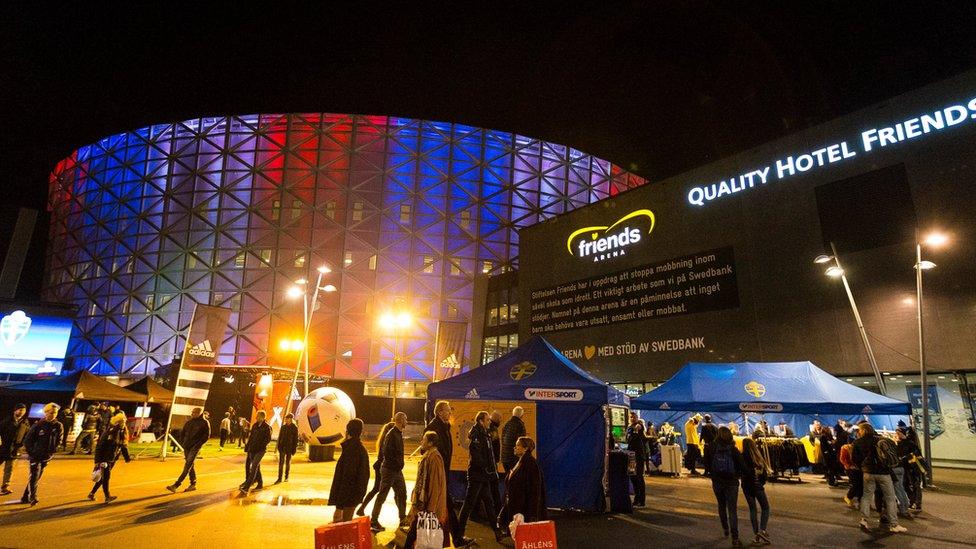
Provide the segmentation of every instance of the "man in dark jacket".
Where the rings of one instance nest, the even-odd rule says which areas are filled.
[[[60,445],[65,451],[68,438],[75,425],[75,414],[71,407],[63,407],[60,412],[60,422],[62,423],[63,431],[62,441],[61,441]]]
[[[522,418],[524,411],[521,406],[515,406],[512,411],[512,417],[504,426],[502,430],[501,438],[500,459],[504,470],[506,474],[514,467],[519,458],[515,455],[514,449],[516,441],[521,437],[526,435],[526,429],[525,424]]]
[[[60,406],[54,403],[48,403],[44,408],[44,418],[30,427],[23,440],[23,446],[28,455],[30,470],[29,481],[20,502],[34,506],[38,503],[37,494],[37,485],[48,462],[56,451],[63,433],[63,428],[56,418]]]
[[[290,462],[293,455],[297,452],[298,442],[298,429],[294,422],[294,414],[288,413],[285,417],[282,427],[280,429],[276,449],[279,461],[278,468],[278,477],[274,484],[278,484],[282,482],[282,472],[284,472],[284,481],[287,482],[290,470]]]
[[[12,416],[0,423],[0,460],[3,464],[2,485],[0,485],[0,495],[7,495],[13,493],[8,489],[14,464],[16,460],[29,426],[26,416],[26,404],[16,404]]]
[[[426,425],[425,430],[437,433],[437,439],[436,446],[444,461],[445,475],[450,487],[450,474],[453,451],[453,440],[450,421],[452,410],[448,401],[442,400],[436,403],[434,409],[434,418]],[[462,530],[459,526],[453,500],[448,492],[447,506],[449,521],[451,529],[450,536],[455,547],[462,547],[474,541],[470,538],[464,538]]]
[[[248,435],[245,450],[247,455],[246,462],[246,479],[240,487],[241,496],[247,496],[251,487],[256,483],[255,489],[259,490],[263,489],[263,479],[260,468],[260,463],[272,438],[271,428],[265,420],[267,413],[263,410],[259,410],[256,415],[256,421],[252,426]]]
[[[465,499],[459,515],[459,527],[462,537],[465,529],[467,520],[475,506],[484,505],[489,511],[489,517],[496,517],[497,513],[490,495],[490,483],[498,483],[498,476],[490,438],[488,431],[490,420],[488,411],[480,411],[476,416],[476,422],[468,434],[470,458],[467,474],[467,489]],[[504,536],[496,525],[492,525],[495,531],[496,541],[500,541]]]
[[[94,448],[95,442],[95,438],[99,421],[99,417],[98,408],[91,404],[86,410],[85,416],[82,423],[82,430],[75,440],[71,454],[75,454],[80,444],[82,449],[87,453],[91,454]]]
[[[635,473],[631,477],[634,494],[633,507],[644,507],[646,503],[644,472],[647,457],[646,452],[647,452],[646,439],[643,425],[639,420],[627,430],[627,440],[628,450],[635,453]]]
[[[210,437],[210,425],[202,416],[202,410],[199,406],[191,410],[191,417],[184,425],[181,432],[182,439],[181,444],[183,448],[185,461],[183,469],[175,483],[165,488],[171,492],[175,492],[185,478],[189,476],[190,483],[185,492],[196,490],[196,476],[194,464],[200,450]]]
[[[343,522],[352,520],[355,508],[363,500],[370,477],[370,468],[368,452],[360,440],[363,428],[363,421],[357,418],[349,421],[346,427],[346,439],[341,444],[341,451],[334,474],[329,496],[328,504],[336,507],[333,522]]]
[[[878,445],[881,438],[869,423],[863,422],[858,425],[859,438],[853,443],[852,456],[853,462],[861,468],[863,479],[863,494],[860,500],[860,509],[862,517],[859,526],[866,531],[871,531],[867,520],[870,516],[871,503],[876,487],[881,490],[883,498],[883,505],[889,531],[893,533],[902,533],[908,530],[898,524],[897,503],[892,477],[892,468],[878,460]]]
[[[402,433],[407,424],[407,415],[402,412],[397,412],[393,417],[394,425],[385,436],[383,442],[383,460],[380,471],[381,478],[379,491],[373,505],[371,517],[371,530],[380,532],[384,529],[378,521],[381,509],[392,487],[394,493],[394,500],[398,509],[401,524],[406,517],[406,503],[407,497],[405,481],[403,474],[404,458],[403,437]]]
[[[713,443],[716,439],[718,430],[716,426],[712,422],[711,414],[705,414],[703,418],[704,422],[701,427],[701,432],[700,436],[703,447],[703,453],[709,453],[709,445]],[[704,468],[704,473],[707,477],[711,471],[707,460],[705,461]]]

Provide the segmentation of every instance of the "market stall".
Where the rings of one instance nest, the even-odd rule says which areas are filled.
[[[579,368],[538,335],[504,356],[485,365],[429,386],[427,393],[427,409],[430,416],[437,400],[450,400],[458,412],[474,408],[488,410],[496,408],[507,415],[513,404],[518,404],[533,412],[537,447],[537,456],[545,478],[547,503],[549,507],[598,511],[604,508],[603,480],[605,471],[608,432],[607,409],[610,405],[629,406],[629,400],[627,396]],[[467,435],[470,424],[466,417],[454,416],[452,429],[455,447],[450,482],[454,495],[459,484],[463,485]]]

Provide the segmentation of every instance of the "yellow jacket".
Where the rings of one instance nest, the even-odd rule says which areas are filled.
[[[686,444],[692,445],[692,444],[700,446],[700,441],[699,434],[697,428],[697,424],[692,420],[694,419],[690,419],[685,423],[684,427],[686,439]]]

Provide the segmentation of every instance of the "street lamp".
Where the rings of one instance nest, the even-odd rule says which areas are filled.
[[[322,279],[326,274],[331,273],[331,269],[327,265],[322,265],[317,268],[317,279],[310,299],[308,295],[308,280],[304,278],[295,281],[295,285],[286,290],[286,295],[292,299],[302,298],[303,308],[303,338],[299,341],[282,340],[281,345],[284,350],[296,350],[300,351],[297,361],[291,387],[287,398],[286,413],[290,413],[293,401],[292,397],[294,393],[299,372],[304,363],[304,395],[309,394],[309,364],[308,341],[310,326],[317,302],[319,291],[334,292],[338,290],[332,283],[322,287]],[[287,341],[288,349],[284,349]]]
[[[919,344],[919,359],[921,394],[923,442],[923,452],[926,459],[926,474],[928,485],[932,484],[931,436],[929,428],[930,420],[928,396],[927,370],[924,360],[924,353],[923,308],[922,271],[931,269],[936,266],[934,262],[922,260],[921,250],[923,243],[933,249],[940,247],[948,243],[948,235],[936,231],[928,234],[923,240],[918,238],[918,233],[916,229],[916,261],[914,267],[916,278],[916,290],[917,320]]]
[[[832,255],[821,255],[814,259],[815,264],[819,264],[834,263],[825,270],[825,274],[832,278],[840,278],[844,287],[869,361],[882,394],[886,394],[886,385],[879,369],[867,335],[843,268],[840,263],[837,251],[833,243],[830,243]]]
[[[413,319],[412,315],[407,311],[402,308],[402,299],[397,299],[392,310],[387,311],[381,314],[379,318],[379,325],[386,330],[391,330],[393,334],[393,366],[394,374],[392,390],[392,415],[396,413],[397,386],[400,357],[398,353],[400,334],[400,330],[407,327],[412,323]]]

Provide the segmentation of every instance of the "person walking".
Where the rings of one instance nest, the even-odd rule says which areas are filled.
[[[718,428],[712,422],[712,418],[710,414],[705,414],[703,417],[703,424],[701,425],[700,438],[702,445],[703,453],[707,453],[709,445],[710,445],[714,442],[717,435]],[[704,461],[704,472],[705,476],[708,476],[710,472],[708,462]]]
[[[363,423],[361,419],[355,418],[346,423],[346,438],[341,444],[341,453],[337,462],[329,496],[328,504],[337,507],[333,517],[333,522],[344,522],[352,520],[357,505],[362,501],[369,482],[370,468],[368,453],[360,438],[363,430]]]
[[[701,417],[699,414],[695,414],[687,420],[684,426],[686,447],[687,446],[685,457],[685,466],[691,475],[699,475],[697,468],[697,463],[701,455],[699,446],[700,442],[698,431],[698,425]]]
[[[221,421],[219,428],[220,428],[219,437],[219,450],[222,451],[223,447],[231,433],[231,423],[230,412],[225,412],[223,419]]]
[[[60,412],[60,422],[62,423],[63,431],[62,440],[60,444],[61,448],[66,451],[67,442],[69,435],[74,428],[75,422],[75,413],[71,407],[63,407]]]
[[[634,493],[633,507],[644,507],[646,504],[644,473],[647,457],[646,437],[645,437],[643,424],[638,420],[627,429],[627,440],[628,450],[634,453],[635,461],[635,473],[630,477]]]
[[[72,451],[69,453],[73,455],[77,452],[80,444],[83,451],[88,454],[92,453],[95,443],[95,438],[99,421],[98,409],[94,406],[89,406],[86,410],[85,416],[82,422],[82,430],[75,440]]]
[[[503,469],[507,475],[516,464],[518,460],[518,456],[514,453],[514,448],[517,441],[520,437],[526,436],[526,428],[523,420],[524,410],[521,406],[515,406],[512,411],[512,418],[507,422],[502,429],[501,437],[500,458]]]
[[[870,531],[869,521],[872,496],[875,492],[876,487],[880,488],[882,494],[884,511],[888,526],[888,530],[893,533],[902,533],[907,532],[906,528],[898,524],[897,502],[892,479],[892,467],[881,458],[885,451],[883,447],[886,443],[868,422],[858,424],[858,437],[853,445],[852,456],[854,463],[859,464],[863,477],[863,494],[860,500],[860,507],[861,517],[859,525],[864,531]]]
[[[402,412],[397,412],[394,416],[394,426],[387,432],[383,442],[383,460],[381,464],[380,474],[381,480],[378,494],[374,502],[371,515],[371,529],[376,532],[384,530],[378,521],[380,512],[390,490],[394,490],[394,500],[398,509],[401,525],[406,517],[406,486],[403,474],[404,462],[404,453],[402,432],[407,424],[407,415]]]
[[[443,460],[437,448],[438,436],[436,432],[426,431],[422,437],[419,449],[423,457],[418,467],[417,478],[414,489],[411,494],[411,507],[408,517],[410,525],[404,546],[405,549],[412,549],[415,545],[417,536],[418,518],[420,512],[429,512],[436,516],[443,532],[444,540],[444,547],[449,546],[449,529],[447,483]]]
[[[500,528],[506,529],[513,519],[515,514],[522,514],[526,523],[547,520],[547,513],[544,478],[537,461],[532,453],[536,447],[533,439],[523,436],[518,439],[515,448],[515,453],[519,456],[516,464],[506,477],[506,492],[504,505],[498,515],[497,522]]]
[[[496,481],[489,484],[489,492],[491,496],[493,504],[493,513],[485,515],[487,517],[493,517],[495,512],[501,507],[500,484],[504,479],[497,474],[497,471],[500,460],[501,438],[500,434],[502,417],[500,412],[495,410],[490,413],[489,419],[488,434],[491,441],[492,453],[494,460],[496,475]]]
[[[907,428],[899,427],[896,431],[898,456],[904,471],[904,486],[909,502],[909,512],[920,512],[922,507],[922,477],[925,471],[921,464],[921,451],[908,434]]]
[[[764,487],[770,470],[766,460],[760,452],[756,443],[752,438],[745,438],[742,443],[743,449],[742,453],[744,466],[741,482],[742,490],[749,508],[750,519],[754,535],[753,545],[768,545],[772,543],[767,531],[767,527],[770,514],[770,507]],[[761,516],[757,511],[757,506],[761,512]]]
[[[297,452],[299,435],[297,426],[294,422],[294,417],[293,413],[288,413],[285,417],[282,425],[279,431],[279,435],[276,447],[278,455],[278,477],[274,484],[278,484],[282,482],[282,474],[284,471],[284,481],[287,483],[290,471],[290,462],[292,458]],[[360,428],[360,435],[362,431]]]
[[[245,417],[240,417],[238,420],[239,426],[238,433],[238,437],[237,444],[238,448],[246,447],[247,442],[250,434],[250,423]]]
[[[99,479],[95,482],[88,495],[88,500],[94,500],[97,491],[101,486],[105,499],[106,504],[118,498],[110,494],[110,484],[111,474],[118,459],[122,455],[127,463],[131,460],[127,452],[123,454],[123,448],[127,445],[128,434],[124,415],[116,415],[111,418],[109,425],[99,438],[94,453],[95,468],[100,469]]]
[[[450,473],[454,440],[451,430],[451,419],[452,411],[449,401],[441,400],[436,403],[434,409],[434,416],[425,427],[425,431],[432,431],[437,434],[436,447],[444,462],[445,478],[450,478]],[[474,539],[464,537],[454,507],[454,503],[448,493],[447,502],[448,523],[454,547],[460,547],[472,544]]]
[[[739,490],[739,478],[745,470],[745,464],[741,454],[736,447],[731,432],[726,426],[719,428],[714,442],[708,446],[704,459],[711,474],[712,487],[718,506],[718,514],[726,538],[731,534],[731,542],[734,547],[740,546],[737,518],[737,502]]]
[[[25,404],[20,403],[16,405],[11,416],[0,422],[0,461],[3,465],[2,482],[0,486],[0,495],[8,495],[12,493],[9,487],[13,469],[25,436],[29,428],[29,424],[26,415],[27,409]]]
[[[189,476],[190,485],[184,490],[188,492],[196,490],[196,476],[194,464],[199,452],[210,436],[210,425],[202,416],[202,408],[196,407],[191,410],[191,417],[184,425],[181,431],[181,444],[183,448],[185,464],[175,483],[166,487],[168,491],[175,493],[184,479]]]
[[[55,403],[47,403],[43,409],[44,417],[29,428],[23,439],[23,446],[28,456],[30,470],[29,479],[20,502],[33,506],[38,503],[37,494],[37,487],[44,470],[56,451],[63,434],[63,427],[56,419],[60,406]]]
[[[360,505],[356,511],[356,516],[365,516],[365,509],[374,496],[378,495],[381,478],[382,452],[384,439],[386,435],[395,425],[392,420],[383,425],[376,441],[376,448],[377,458],[373,464],[374,480],[373,485],[369,492],[365,495]]]
[[[487,411],[481,411],[476,414],[475,423],[468,433],[470,458],[467,473],[467,487],[465,499],[462,505],[459,517],[459,527],[462,538],[467,521],[475,506],[484,505],[489,511],[489,517],[497,516],[490,494],[490,483],[499,481],[495,464],[490,437],[488,433],[490,418]],[[504,536],[496,525],[492,525],[498,543]]]
[[[841,465],[844,469],[849,481],[849,487],[844,499],[845,503],[852,508],[857,508],[859,505],[859,501],[862,496],[863,486],[863,478],[860,470],[853,460],[853,443],[848,442],[841,447],[838,456]]]
[[[240,487],[240,496],[248,496],[251,486],[256,484],[255,489],[259,490],[263,489],[263,478],[261,473],[260,464],[272,439],[272,431],[266,420],[266,410],[259,410],[256,415],[256,420],[246,437],[245,451],[247,456],[245,465],[246,471],[246,477],[244,482]]]

